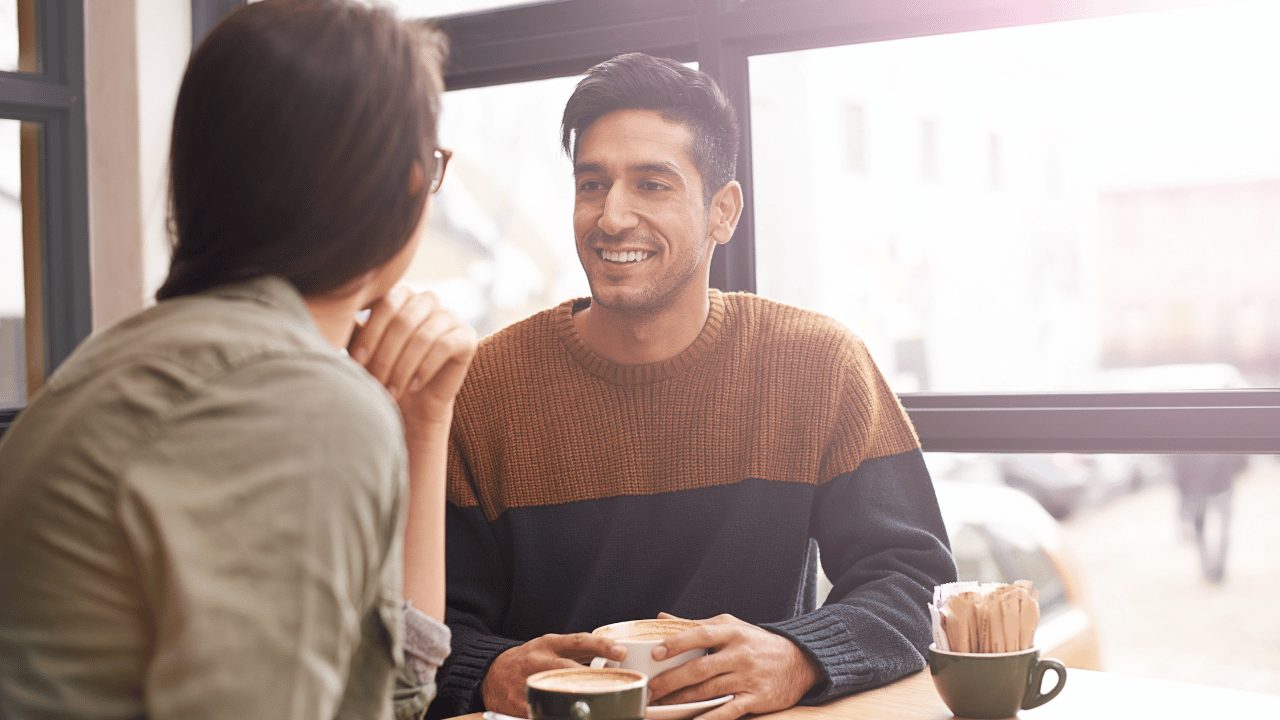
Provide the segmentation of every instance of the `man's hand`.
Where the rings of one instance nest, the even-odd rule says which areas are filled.
[[[548,634],[506,651],[499,655],[490,666],[481,686],[483,701],[486,709],[517,717],[528,717],[525,694],[525,681],[530,674],[550,669],[580,667],[597,656],[619,661],[626,657],[626,649],[609,639],[589,633],[575,633],[566,635]]]
[[[822,676],[817,664],[789,639],[725,614],[708,620],[700,621],[700,625],[670,637],[653,650],[654,659],[660,659],[693,649],[708,648],[712,653],[660,674],[650,681],[651,703],[672,704],[692,702],[733,694],[733,700],[702,715],[699,720],[733,720],[747,714],[758,714],[783,710],[794,706]]]
[[[363,326],[357,328],[349,347],[350,355],[385,386],[398,403],[407,428],[447,423],[451,420],[453,403],[476,349],[475,332],[443,308],[433,293],[414,293],[403,287],[397,287],[371,306],[370,316]]]

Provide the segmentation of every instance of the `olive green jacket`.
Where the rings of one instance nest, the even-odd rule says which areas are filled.
[[[160,304],[89,339],[60,367],[0,443],[0,718],[378,718],[392,716],[392,679],[403,662],[402,533],[407,501],[407,462],[399,416],[389,396],[363,369],[324,342],[297,291],[282,279],[267,277]],[[447,644],[416,653],[429,670],[397,690],[403,716],[421,713],[434,693],[433,668],[448,650]]]

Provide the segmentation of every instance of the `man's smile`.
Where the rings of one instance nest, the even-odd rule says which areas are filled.
[[[605,249],[599,249],[598,253],[602,259],[610,263],[617,264],[632,264],[642,262],[653,256],[654,252],[630,250],[632,251],[617,251]]]

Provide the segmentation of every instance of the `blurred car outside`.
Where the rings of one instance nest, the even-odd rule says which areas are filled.
[[[996,461],[1005,483],[1010,487],[1024,492],[1037,502],[1056,519],[1062,519],[1083,505],[1090,497],[1091,481],[1094,471],[1084,456],[1066,453],[1002,454]]]
[[[967,484],[1006,485],[1028,494],[1055,518],[1062,519],[1091,501],[1099,501],[1116,494],[1096,477],[1102,471],[1097,463],[1098,456],[1080,455],[1065,453],[966,454],[962,453],[926,453],[926,463],[934,480]]]
[[[1057,519],[1064,519],[1082,508],[1101,505],[1111,499],[1148,485],[1171,482],[1172,467],[1168,456],[1148,454],[1015,453],[1001,454],[926,453],[926,462],[934,480],[963,483],[1004,484],[1027,493]]]

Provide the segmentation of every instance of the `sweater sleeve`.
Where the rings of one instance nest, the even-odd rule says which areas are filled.
[[[507,564],[491,525],[482,509],[473,481],[460,453],[455,433],[455,442],[451,443],[449,462],[449,501],[446,508],[446,570],[448,594],[445,620],[452,635],[452,650],[437,674],[437,695],[428,712],[428,718],[445,718],[483,710],[481,684],[493,660],[504,651],[524,643],[498,635],[509,592]]]
[[[399,668],[395,680],[393,696],[394,716],[396,720],[416,720],[422,716],[436,694],[435,681],[437,670],[449,653],[450,641],[450,631],[446,626],[406,602],[403,609],[405,623],[404,662]]]
[[[793,640],[820,664],[823,677],[801,702],[813,704],[882,685],[923,668],[931,632],[927,607],[934,585],[955,580],[955,567],[930,477],[908,418],[860,343],[837,374],[838,398],[824,465],[829,475],[814,495],[811,534],[818,542],[822,567],[834,586],[822,608],[766,627]]]

